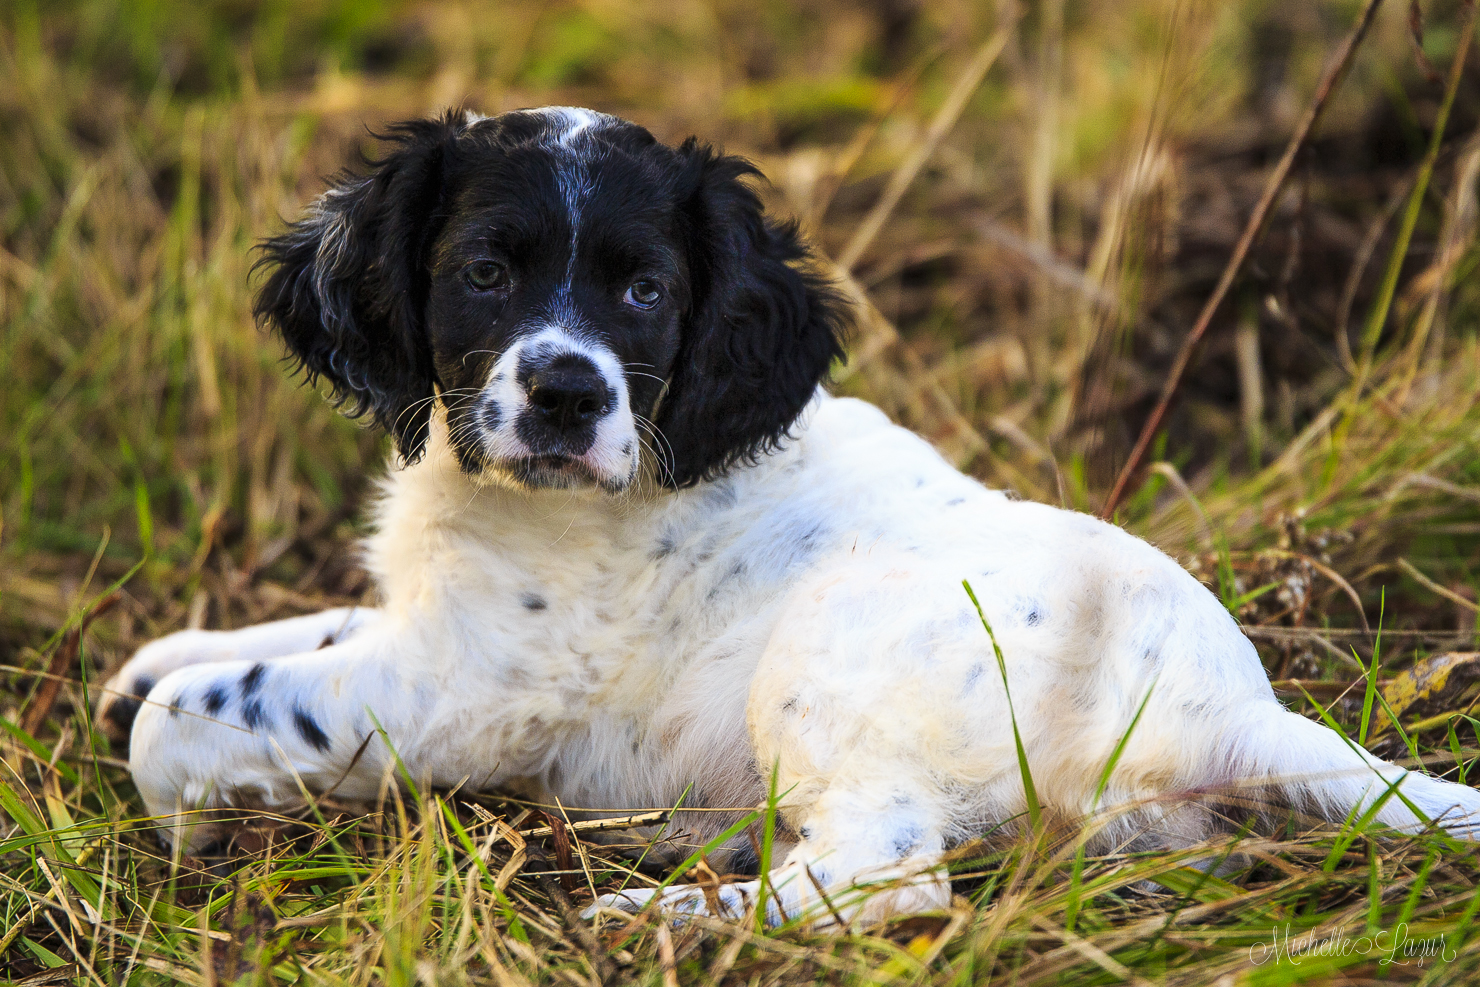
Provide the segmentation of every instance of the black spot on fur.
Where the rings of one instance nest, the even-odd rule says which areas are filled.
[[[218,684],[210,688],[203,697],[203,705],[206,713],[213,716],[219,713],[228,700],[228,694],[225,687]]]
[[[171,702],[168,711],[171,718],[177,718],[181,711],[184,701],[184,695],[181,693],[175,696]]]
[[[1023,622],[1029,627],[1035,627],[1042,623],[1043,619],[1043,615],[1040,609],[1035,605],[1026,615]]]
[[[525,593],[521,598],[521,605],[526,609],[532,611],[541,611],[546,609],[548,605],[546,600],[537,594],[531,593]]]
[[[805,825],[800,828],[799,833],[801,840],[806,841],[811,840],[813,831],[810,826]]]
[[[459,468],[464,474],[473,475],[480,473],[484,465],[483,457],[480,449],[475,446],[459,443],[454,445],[454,451],[459,463]]]
[[[910,827],[896,834],[893,840],[893,850],[896,857],[901,859],[910,856],[920,845],[923,839],[923,832],[917,827]]]
[[[253,665],[243,677],[240,684],[242,698],[245,700],[250,699],[260,688],[268,667],[260,662]]]
[[[752,875],[758,873],[760,865],[760,860],[752,847],[745,846],[733,851],[729,862],[729,868],[732,873],[739,875]]]
[[[486,400],[480,406],[480,415],[483,427],[490,432],[497,430],[501,423],[502,413],[496,401],[492,400]],[[495,383],[502,374],[494,376]]]
[[[327,752],[331,746],[330,740],[310,713],[295,703],[292,714],[294,726],[303,740],[320,752]]]
[[[141,677],[135,681],[128,694],[117,697],[107,710],[105,718],[122,733],[126,735],[130,730],[144,699],[156,684],[156,680],[148,677]]]
[[[261,727],[269,725],[270,719],[261,700],[257,699],[251,699],[243,703],[242,714],[243,724],[250,730],[255,731]]]

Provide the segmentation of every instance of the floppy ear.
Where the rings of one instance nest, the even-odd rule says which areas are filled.
[[[412,463],[420,457],[426,441],[436,378],[423,318],[429,282],[425,253],[436,233],[445,181],[457,136],[464,127],[462,115],[447,114],[444,118],[395,124],[382,137],[394,145],[388,155],[372,163],[368,176],[341,176],[286,233],[263,241],[260,265],[271,269],[254,302],[257,319],[277,331],[310,381],[328,380],[336,403],[352,418],[369,413],[376,423],[391,433],[404,460]]]
[[[677,488],[719,475],[735,463],[748,462],[776,447],[809,401],[835,359],[842,356],[842,299],[820,275],[792,266],[809,254],[794,222],[769,222],[755,193],[742,179],[760,172],[741,158],[724,156],[690,138],[678,151],[687,159],[679,195],[686,198],[687,240],[693,297],[666,397],[658,411],[656,424],[673,451],[672,476],[663,478]]]

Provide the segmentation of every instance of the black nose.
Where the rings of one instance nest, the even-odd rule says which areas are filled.
[[[555,428],[561,430],[572,429],[591,422],[598,418],[609,408],[611,393],[605,381],[594,365],[582,357],[567,356],[557,358],[529,375],[526,386],[529,403],[534,412]]]

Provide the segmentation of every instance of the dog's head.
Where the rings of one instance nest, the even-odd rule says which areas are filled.
[[[393,435],[403,458],[414,462],[424,450],[435,401],[445,406],[451,441],[464,471],[530,488],[592,485],[619,492],[637,478],[645,456],[661,483],[681,488],[773,448],[786,433],[840,353],[840,302],[819,277],[792,265],[807,254],[794,225],[769,222],[746,179],[756,169],[693,140],[668,148],[635,124],[579,108],[545,108],[488,118],[460,113],[390,128],[391,151],[363,177],[343,177],[315,203],[307,217],[263,245],[270,272],[257,298],[257,315],[276,329],[312,379],[324,378],[352,415],[369,414]]]

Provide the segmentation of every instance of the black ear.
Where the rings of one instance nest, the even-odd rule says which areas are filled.
[[[382,137],[393,146],[387,156],[371,163],[368,176],[342,175],[299,222],[291,224],[284,234],[263,241],[260,265],[271,270],[257,296],[254,310],[258,320],[276,330],[311,381],[328,380],[337,404],[354,418],[367,413],[392,435],[404,460],[418,460],[426,441],[436,382],[430,344],[422,321],[429,284],[425,254],[439,227],[442,201],[457,135],[465,128],[464,115],[448,113],[444,118],[395,124]]]
[[[672,450],[672,475],[663,479],[678,488],[719,475],[735,463],[751,461],[779,444],[842,352],[843,300],[822,276],[792,265],[809,255],[795,223],[768,221],[756,194],[742,179],[760,172],[741,158],[724,156],[690,138],[678,151],[687,160],[679,194],[686,200],[687,243],[693,296],[667,392],[655,422]]]

